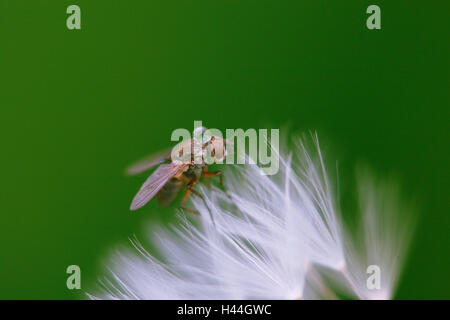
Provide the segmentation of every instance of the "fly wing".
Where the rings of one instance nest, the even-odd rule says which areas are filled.
[[[130,210],[134,210],[138,209],[143,206],[154,197],[163,186],[173,177],[182,173],[189,168],[189,164],[185,164],[180,162],[181,163],[176,163],[164,164],[159,167],[145,182],[142,186],[139,191],[134,198],[130,207]]]
[[[172,149],[171,148],[163,151],[158,152],[145,157],[142,159],[133,164],[126,169],[126,174],[131,175],[135,175],[152,168],[153,167],[163,162],[169,158]]]

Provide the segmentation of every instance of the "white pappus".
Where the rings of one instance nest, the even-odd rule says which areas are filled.
[[[192,197],[192,203],[200,214],[187,218],[185,213],[180,214],[176,224],[169,231],[162,228],[149,228],[152,242],[158,250],[159,259],[149,253],[136,239],[132,241],[134,248],[116,250],[115,254],[108,260],[109,275],[101,281],[101,289],[96,293],[87,295],[91,298],[110,299],[335,299],[345,294],[351,298],[370,299],[392,299],[412,228],[409,208],[403,205],[394,183],[377,181],[369,174],[360,175],[357,194],[359,201],[361,224],[360,232],[351,232],[343,224],[335,193],[329,179],[316,135],[313,135],[314,148],[308,148],[299,140],[295,147],[295,152],[280,156],[280,172],[273,176],[260,175],[260,169],[255,165],[233,166],[225,169],[225,191],[213,186],[197,186],[204,199]],[[367,268],[371,265],[379,266],[380,275],[379,286],[375,288],[369,286]]]

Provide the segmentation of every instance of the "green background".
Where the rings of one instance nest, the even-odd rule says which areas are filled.
[[[174,216],[174,208],[160,209],[154,201],[141,211],[130,213],[128,207],[144,176],[129,178],[123,176],[124,167],[142,155],[166,147],[173,128],[192,128],[194,120],[202,120],[206,126],[221,128],[279,128],[287,124],[297,131],[317,130],[329,149],[329,160],[338,160],[342,168],[341,183],[350,185],[352,168],[363,161],[382,174],[393,174],[400,179],[408,196],[418,203],[420,215],[418,227],[395,298],[450,298],[449,226],[449,44],[448,1],[363,1],[299,0],[295,1],[235,0],[208,1],[42,0],[0,0],[0,130],[1,135],[0,238],[0,299],[69,299],[83,297],[79,292],[66,289],[66,266],[78,264],[82,271],[82,289],[88,290],[102,273],[101,260],[116,244],[125,242],[131,234],[141,232],[145,221],[168,221]],[[66,7],[71,4],[80,5],[82,14],[82,30],[69,31],[66,27]],[[382,31],[366,29],[366,7],[378,3],[382,12]]]

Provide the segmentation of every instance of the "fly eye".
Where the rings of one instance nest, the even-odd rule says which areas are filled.
[[[203,141],[203,144],[209,143],[212,139],[212,136],[211,136],[206,133],[203,135],[202,143]]]
[[[194,137],[196,137],[204,134],[206,130],[206,128],[202,126],[203,127],[198,127],[194,129],[193,133]]]
[[[200,140],[202,143],[203,144],[207,143],[211,141],[212,136],[206,133],[206,128],[202,126],[202,127],[195,128],[193,132],[194,140]]]

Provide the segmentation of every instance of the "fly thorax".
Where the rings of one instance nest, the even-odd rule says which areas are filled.
[[[206,165],[204,164],[194,164],[190,166],[190,168],[184,173],[189,177],[193,178],[197,178],[201,177],[203,169]]]

